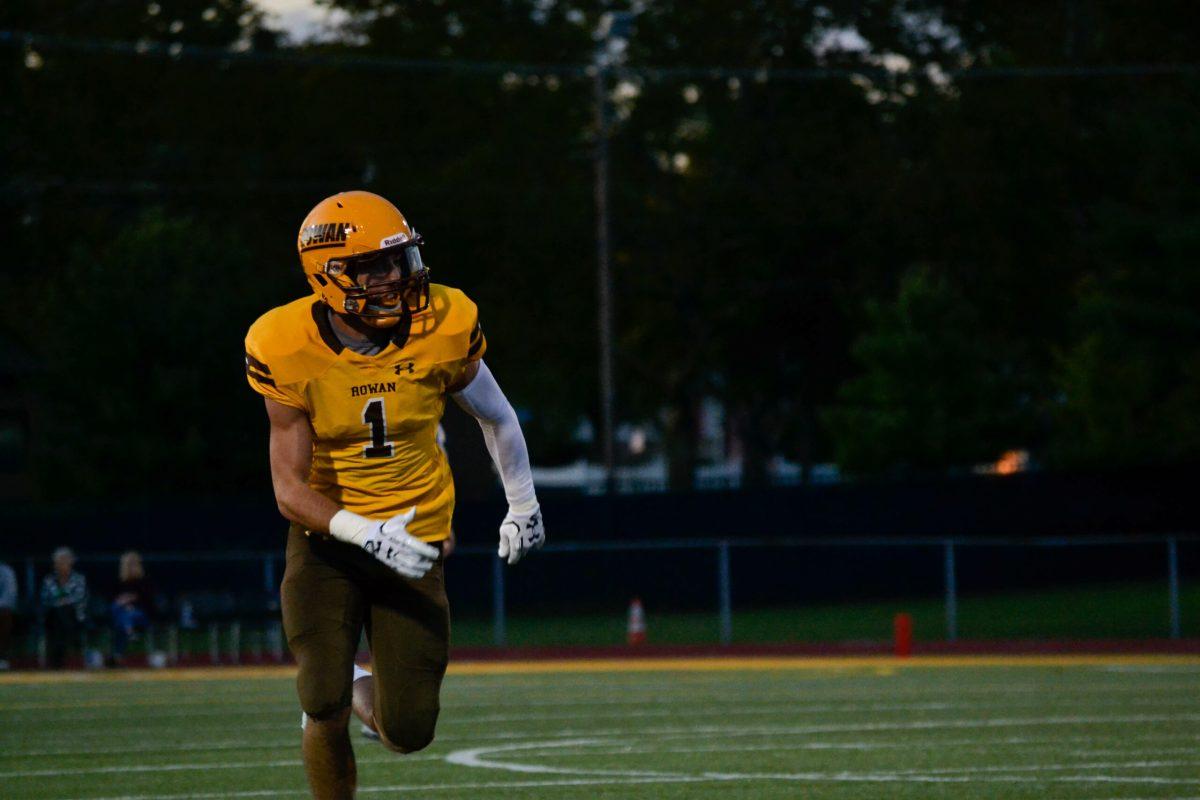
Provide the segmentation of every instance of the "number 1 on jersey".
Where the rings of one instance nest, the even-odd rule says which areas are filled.
[[[365,405],[362,414],[363,422],[370,427],[371,437],[371,445],[363,447],[363,455],[367,458],[389,458],[393,456],[393,445],[386,441],[387,428],[384,402],[383,398],[372,398]]]

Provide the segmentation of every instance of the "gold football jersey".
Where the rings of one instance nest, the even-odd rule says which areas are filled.
[[[454,503],[454,488],[449,463],[435,439],[448,387],[460,379],[469,362],[480,359],[488,346],[479,324],[477,306],[458,289],[432,284],[429,309],[413,316],[406,338],[400,329],[382,352],[368,357],[344,348],[331,328],[326,305],[311,295],[267,312],[252,325],[246,337],[246,375],[251,388],[270,399],[307,411],[314,431],[313,462],[308,485],[341,507],[370,518],[385,519],[417,506],[408,532],[428,542],[448,538]]]

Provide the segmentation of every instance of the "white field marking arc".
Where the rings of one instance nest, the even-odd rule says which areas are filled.
[[[598,770],[583,770],[535,765],[530,766],[470,763],[460,760],[482,752],[526,751],[531,755],[549,755],[592,756],[604,753],[619,753],[646,748],[625,748],[603,751],[590,750],[566,753],[569,748],[592,744],[601,745],[612,744],[601,740],[565,740],[535,751],[528,744],[510,745],[461,751],[449,756],[429,755],[412,755],[406,761],[443,759],[468,766],[485,766],[523,772],[566,774],[616,774],[620,777],[663,777],[665,773]],[[119,773],[117,772],[144,773],[225,769],[292,767],[303,764],[298,758],[283,760],[218,764],[202,763],[19,771],[0,773],[0,777],[6,778]],[[1066,769],[1142,769],[1194,765],[1196,761],[1137,761],[1133,762],[1112,762],[965,768],[940,768],[892,771],[887,774],[899,776],[920,776],[1061,770]],[[785,750],[794,749],[817,749],[811,743],[795,747],[735,748],[713,748],[728,751],[751,749]],[[361,758],[359,763],[390,763],[393,758]],[[669,749],[665,752],[706,752],[706,748]],[[645,752],[664,752],[651,748]],[[936,742],[941,747],[952,743]],[[973,740],[970,744],[983,744]]]
[[[648,770],[617,770],[599,769],[589,770],[533,764],[491,761],[483,757],[484,754],[515,752],[584,746],[594,744],[604,744],[604,740],[586,739],[568,739],[549,742],[522,743],[471,748],[454,751],[444,756],[446,763],[474,768],[497,769],[517,773],[626,777],[689,777],[676,773]]]
[[[448,763],[471,768],[498,770],[522,774],[571,775],[582,777],[698,779],[726,781],[785,781],[875,783],[910,782],[921,783],[971,783],[976,782],[1001,783],[1045,782],[1070,783],[1111,782],[1174,785],[1200,784],[1200,779],[1168,778],[1155,776],[1071,775],[1035,777],[1011,772],[1054,771],[1065,769],[1086,769],[1088,765],[1048,765],[1049,770],[1025,766],[1005,770],[998,768],[970,772],[970,767],[956,772],[917,771],[855,772],[743,773],[708,771],[699,774],[660,772],[578,769],[550,765],[494,760],[488,756],[544,749],[558,745],[567,746],[588,744],[590,740],[570,740],[562,742],[541,742],[463,749],[448,754],[445,759]],[[1196,761],[1156,763],[1154,767],[1192,765]],[[1097,768],[1107,769],[1122,768],[1110,763]],[[1138,764],[1150,764],[1155,762],[1134,762]]]
[[[792,744],[775,743],[751,745],[734,745],[724,744],[701,747],[661,747],[633,745],[573,752],[533,751],[529,755],[540,756],[565,755],[585,757],[638,754],[681,754],[747,752],[842,751],[874,752],[888,750],[920,750],[938,748],[952,748],[969,751],[974,750],[989,751],[999,747],[1032,748],[1061,743],[1064,739],[1028,739],[989,741],[974,739],[966,740],[869,743],[865,742],[807,742]],[[1098,751],[1076,750],[1066,754],[1081,757],[1148,755],[1175,755],[1196,754],[1196,747],[1137,749],[1121,751],[1110,750]],[[1162,740],[1178,741],[1178,737],[1158,737]]]
[[[1052,744],[1096,742],[1096,737],[1082,736],[1067,736],[1050,738],[1018,737],[991,740],[981,739],[939,739],[878,742],[806,742],[793,744],[731,745],[726,742],[708,747],[663,747],[632,745],[576,753],[580,755],[621,755],[635,752],[658,753],[739,752],[817,750],[840,750],[863,751],[944,748],[950,747],[988,749],[999,747],[1031,747]],[[289,749],[295,747],[295,739],[290,739],[265,743],[261,741],[181,744],[170,746],[155,745],[96,748],[65,748],[34,750],[5,750],[0,753],[0,761],[7,759],[76,756],[147,754]],[[1195,753],[1195,747],[1129,750],[1072,750],[1066,754],[1082,757]],[[1200,740],[1200,735],[1151,735],[1121,735],[1121,741],[1138,742]],[[697,740],[723,740],[724,734],[710,733],[692,736]],[[441,759],[442,756],[411,755],[405,760]],[[473,740],[495,738],[480,735]],[[451,741],[464,737],[448,737]],[[0,773],[0,777],[15,773]],[[440,744],[446,737],[439,737]]]

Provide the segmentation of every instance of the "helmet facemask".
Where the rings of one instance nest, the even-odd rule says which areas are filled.
[[[428,308],[430,300],[429,270],[423,263],[419,248],[424,241],[416,235],[411,239],[401,244],[358,255],[332,258],[325,262],[324,275],[345,293],[344,307],[335,311],[369,319],[391,319],[422,312]]]

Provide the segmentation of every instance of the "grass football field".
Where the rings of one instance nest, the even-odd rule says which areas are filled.
[[[355,735],[361,796],[461,799],[722,798],[1200,798],[1200,657],[1121,657],[889,659],[765,659],[457,665],[446,681],[438,738],[426,752],[400,758]],[[0,674],[0,797],[9,800],[307,797],[299,756],[299,715],[286,669],[231,669],[45,676]]]

